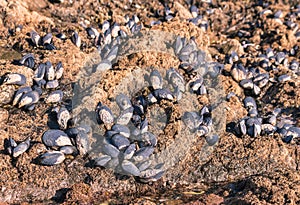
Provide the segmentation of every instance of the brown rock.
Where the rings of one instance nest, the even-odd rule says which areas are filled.
[[[164,23],[160,25],[153,26],[153,29],[158,30],[160,30],[168,32],[173,33],[182,37],[186,37],[188,39],[192,38],[190,37],[195,37],[196,42],[199,48],[203,50],[207,50],[208,46],[210,46],[210,37],[204,33],[204,32],[201,28],[196,26],[192,23],[189,23],[183,22],[177,17],[175,17],[171,22],[165,23]]]
[[[187,19],[193,18],[193,17],[189,10],[181,4],[179,2],[175,1],[174,6],[174,10],[176,10],[177,11],[180,18]]]
[[[243,55],[244,53],[244,49],[239,41],[235,39],[230,39],[225,42],[224,42],[222,46],[224,53],[229,54],[233,51],[234,51],[239,55]]]
[[[206,200],[205,204],[207,204],[214,205],[223,204],[224,200],[223,197],[221,197],[217,195],[213,194],[208,194],[210,195],[206,196]]]
[[[3,7],[5,8],[4,24],[8,26],[13,27],[13,24],[17,25],[19,24],[23,25],[25,23],[30,23],[35,22],[40,23],[38,22],[44,21],[50,24],[54,25],[54,22],[49,18],[45,16],[41,15],[36,11],[31,11],[31,9],[29,8],[36,9],[40,9],[47,5],[46,4],[46,3],[42,1],[38,1],[38,3],[34,3],[34,2],[30,3],[30,1],[13,1],[8,3],[7,7]]]
[[[0,108],[0,125],[2,123],[6,123],[8,119],[9,115],[8,111],[6,109]]]
[[[1,49],[0,60],[0,61],[3,60],[7,60],[12,61],[16,59],[21,59],[22,57],[20,53],[16,52],[16,51],[11,49],[5,48],[1,47],[3,48],[0,48]],[[1,20],[0,22],[0,27],[1,25]]]
[[[10,85],[1,85],[0,88],[0,106],[3,105],[10,103],[13,97],[15,89],[14,90],[14,86]]]

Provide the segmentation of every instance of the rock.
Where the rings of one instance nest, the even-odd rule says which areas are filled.
[[[244,54],[244,49],[240,42],[238,40],[234,39],[230,39],[226,41],[222,44],[222,47],[225,54],[231,54],[234,50],[239,56]]]
[[[1,85],[0,88],[0,106],[6,105],[6,104],[10,103],[13,97],[14,93],[15,90],[13,85]]]
[[[178,2],[176,1],[175,0],[174,6],[174,10],[177,11],[180,18],[187,19],[193,18],[193,17],[189,10]]]
[[[9,115],[8,111],[6,109],[0,108],[0,125],[2,123],[6,123],[8,119]]]
[[[35,11],[32,11],[32,9],[41,9],[47,6],[46,1],[33,2],[27,1],[29,2],[23,1],[15,1],[9,3],[8,6],[4,7],[4,11],[3,12],[5,13],[4,18],[4,24],[6,25],[21,24],[25,22],[41,22],[43,21],[53,25],[55,25],[51,18],[49,18]]]
[[[1,49],[0,60],[6,60],[13,61],[15,59],[21,59],[22,57],[22,55],[14,50],[12,49],[10,49],[3,47],[0,48]],[[1,25],[1,20],[0,22],[0,27]]]

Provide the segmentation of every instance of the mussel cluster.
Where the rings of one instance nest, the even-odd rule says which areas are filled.
[[[262,114],[262,106],[258,103],[268,87],[287,83],[294,78],[298,80],[300,72],[299,62],[295,59],[289,61],[289,57],[295,57],[300,48],[295,44],[289,51],[269,48],[259,51],[254,63],[244,62],[250,58],[237,50],[245,50],[255,44],[248,41],[254,34],[244,29],[238,29],[236,36],[240,38],[239,49],[226,53],[225,49],[219,49],[220,53],[224,51],[226,56],[224,62],[208,62],[204,51],[198,49],[194,37],[189,39],[178,36],[174,43],[174,53],[180,61],[179,68],[169,68],[165,73],[164,78],[161,71],[155,69],[151,70],[145,80],[148,84],[144,91],[136,95],[130,96],[121,93],[116,96],[115,100],[120,110],[118,115],[100,101],[95,109],[98,124],[106,130],[99,148],[99,155],[91,158],[96,166],[114,168],[117,172],[135,176],[145,182],[159,180],[165,171],[164,163],[154,164],[153,160],[160,137],[151,130],[151,119],[147,119],[146,114],[153,105],[162,105],[167,102],[176,104],[185,97],[186,93],[201,95],[211,94],[205,80],[213,81],[220,74],[230,75],[244,91],[245,97],[241,98],[248,115],[236,121],[233,132],[240,137],[247,135],[256,137],[278,133],[287,144],[300,138],[300,128],[294,125],[294,121],[288,119],[279,105],[266,114]],[[44,165],[54,165],[62,163],[69,156],[85,155],[89,154],[93,132],[92,128],[87,125],[74,125],[76,116],[71,116],[71,109],[62,105],[64,93],[59,89],[64,70],[62,63],[57,63],[54,67],[49,60],[36,66],[34,54],[28,53],[16,63],[34,70],[33,86],[24,86],[28,80],[22,73],[7,73],[1,77],[0,82],[1,86],[12,86],[13,92],[1,88],[8,96],[12,95],[12,99],[2,100],[1,105],[9,103],[26,111],[33,111],[37,103],[44,99],[45,104],[61,104],[53,109],[58,127],[47,131],[43,133],[42,141],[49,150],[37,158],[38,163]],[[138,34],[144,26],[136,14],[131,17],[125,15],[125,24],[121,25],[117,22],[105,21],[99,26],[100,30],[90,26],[84,28],[89,39],[100,51],[101,62],[96,69],[106,71],[111,69],[119,53],[119,48],[121,40],[133,34]],[[198,110],[184,112],[180,118],[192,136],[204,136],[208,145],[213,146],[218,142],[219,136],[215,134],[210,135],[213,125],[212,106],[207,105]],[[300,7],[296,6],[292,11],[285,15],[280,10],[275,12],[268,9],[269,3],[260,2],[262,10],[254,27],[263,28],[262,20],[271,18],[293,32],[294,37],[299,40],[300,34],[298,26],[295,22],[300,15]],[[81,49],[85,46],[77,31],[72,30],[68,37],[62,33],[53,34],[48,33],[42,37],[35,31],[30,31],[30,45],[36,49],[55,50],[53,36],[64,41],[68,39],[77,47]],[[184,20],[199,27],[205,32],[210,30],[213,25],[210,21],[213,17],[216,8],[209,8],[202,14],[199,7],[190,4],[190,18]],[[15,159],[30,148],[30,139],[17,143],[10,137],[4,142],[8,153]],[[150,22],[150,27],[171,21],[178,13],[165,5],[164,10],[154,12],[158,20]],[[224,64],[231,65],[230,71],[224,71]],[[231,92],[227,97],[228,102],[236,94]],[[226,28],[225,35],[236,29]],[[253,26],[253,22],[249,22],[245,20],[244,24]],[[262,35],[261,38],[268,38],[268,35]],[[206,1],[209,6],[212,1]]]
[[[102,151],[95,156],[91,156],[95,165],[114,169],[117,173],[136,176],[143,182],[156,181],[163,175],[164,171],[163,163],[155,164],[153,160],[156,148],[160,137],[154,134],[153,126],[153,119],[148,119],[147,114],[155,104],[162,106],[168,102],[176,105],[185,96],[185,92],[195,95],[202,95],[207,94],[203,77],[197,75],[187,82],[190,77],[184,77],[179,70],[172,67],[166,71],[164,78],[159,70],[151,68],[144,77],[147,84],[139,93],[128,96],[122,93],[118,94],[115,98],[115,102],[120,110],[118,115],[112,111],[109,107],[100,102],[95,109],[98,124],[100,124],[105,131],[103,142],[93,145]],[[212,123],[211,112],[207,106],[203,106],[201,110],[193,112],[185,112],[181,117],[182,122],[189,131],[190,135],[201,136],[206,136],[211,132]],[[214,145],[220,138],[216,135],[206,139],[210,146]],[[158,117],[163,119],[163,116]]]

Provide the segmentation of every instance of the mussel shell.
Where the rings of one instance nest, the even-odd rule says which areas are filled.
[[[46,84],[45,88],[48,89],[54,89],[58,87],[59,86],[59,82],[56,80],[50,80],[52,81],[48,81]]]
[[[117,134],[115,135],[111,138],[112,144],[120,150],[130,145],[130,141],[125,137],[123,135]]]
[[[13,103],[12,103],[14,106],[18,104],[21,98],[24,94],[29,92],[32,91],[32,88],[28,86],[26,87],[22,87],[18,89],[15,93],[13,101]]]
[[[46,71],[46,65],[42,63],[40,64],[39,64],[38,68],[35,70],[33,79],[36,81],[39,81],[43,79],[45,75]]]
[[[46,44],[50,44],[52,40],[53,35],[51,34],[53,33],[47,33],[42,39],[43,44],[45,45]]]
[[[90,146],[88,134],[83,131],[79,131],[79,132],[76,137],[76,146],[78,150],[81,155],[85,155],[90,149]]]
[[[147,169],[143,171],[142,171],[139,176],[140,177],[140,181],[146,183],[153,181],[156,181],[162,177],[164,173],[164,171],[160,169]]]
[[[46,97],[45,101],[47,104],[52,103],[57,103],[62,101],[63,96],[63,92],[61,90],[57,90],[52,92]]]
[[[45,145],[49,147],[59,147],[63,146],[72,145],[72,143],[70,139],[66,133],[60,130],[52,129],[54,130],[49,130],[43,133],[42,140]]]
[[[163,80],[158,70],[152,70],[150,74],[150,79],[149,77],[150,83],[150,85],[155,89],[161,89],[163,85]]]
[[[45,165],[49,166],[56,165],[61,163],[65,160],[65,156],[62,152],[58,151],[49,151],[39,156],[38,160],[41,165]]]
[[[71,117],[69,111],[64,107],[60,108],[60,109],[57,114],[57,121],[61,129],[66,129],[68,124],[68,120],[69,121]]]
[[[146,146],[148,147],[143,147],[136,151],[134,155],[133,154],[133,159],[136,161],[141,161],[149,158],[152,153],[153,155],[154,149],[152,146]]]
[[[131,159],[134,154],[136,150],[136,145],[133,143],[131,144],[125,149],[123,153],[124,159]]]
[[[71,40],[75,46],[80,47],[81,45],[81,39],[77,32],[75,31],[72,33]]]
[[[206,141],[210,147],[211,146],[212,146],[216,144],[219,140],[219,136],[217,135],[213,135],[212,136],[208,136],[206,137]]]
[[[61,147],[60,147],[59,151],[66,155],[77,155],[78,153],[78,151],[75,146],[69,145]]]
[[[26,78],[23,74],[17,73],[9,73],[4,76],[3,83],[1,84],[12,85],[20,85],[20,86],[25,84],[26,82]]]
[[[127,126],[116,124],[112,126],[112,131],[114,131],[126,137],[127,138],[129,138],[130,134],[130,130]]]
[[[244,101],[244,106],[248,109],[254,108],[257,109],[257,107],[255,99],[253,97],[249,97],[249,96],[245,98]]]
[[[102,106],[97,106],[96,110],[97,114],[97,119],[99,124],[105,123],[103,124],[109,124],[114,122],[114,116],[112,112],[107,106],[101,105]]]
[[[39,46],[41,42],[41,37],[39,36],[37,32],[33,31],[32,32],[31,30],[30,35],[31,40],[34,45],[35,46]]]
[[[134,108],[132,107],[130,107],[122,111],[121,112],[117,119],[116,118],[116,123],[122,125],[127,125],[130,121],[133,115]]]
[[[128,175],[139,176],[140,174],[140,172],[138,168],[131,162],[127,160],[124,160],[121,165],[122,169],[126,172],[124,173],[130,174]]]
[[[166,89],[157,89],[153,92],[153,96],[154,95],[156,99],[163,100],[161,99],[172,100],[170,101],[174,100],[173,94],[168,90]]]
[[[64,69],[62,63],[63,62],[58,62],[58,63],[55,68],[55,78],[56,80],[60,79],[63,75]]]
[[[39,93],[36,91],[30,91],[28,92],[23,94],[21,98],[20,99],[19,104],[19,108],[26,106],[30,106],[38,102],[40,98]]]
[[[99,166],[103,167],[111,160],[111,156],[106,155],[102,155],[102,156],[95,158],[94,159],[94,164],[95,166]]]
[[[55,79],[55,71],[53,66],[48,60],[45,64],[46,69],[45,74],[45,76],[46,80],[50,81]]]
[[[94,28],[93,27],[90,27],[86,28],[86,31],[89,37],[93,39],[97,38],[99,36],[99,32]]]
[[[28,150],[30,146],[30,138],[27,139],[23,142],[22,142],[15,147],[14,147],[12,152],[12,156],[15,158],[19,156]]]
[[[116,147],[110,144],[105,144],[102,149],[103,149],[103,152],[108,155],[114,158],[118,157],[118,156],[120,152]]]
[[[116,98],[116,102],[120,108],[120,109],[124,110],[129,108],[133,106],[132,105],[130,99],[129,100],[128,96],[125,95],[121,93],[122,94],[117,95]]]
[[[30,68],[33,68],[35,64],[34,59],[34,58],[33,54],[29,53],[29,54],[24,55],[22,59],[19,61],[21,65],[24,65]]]

